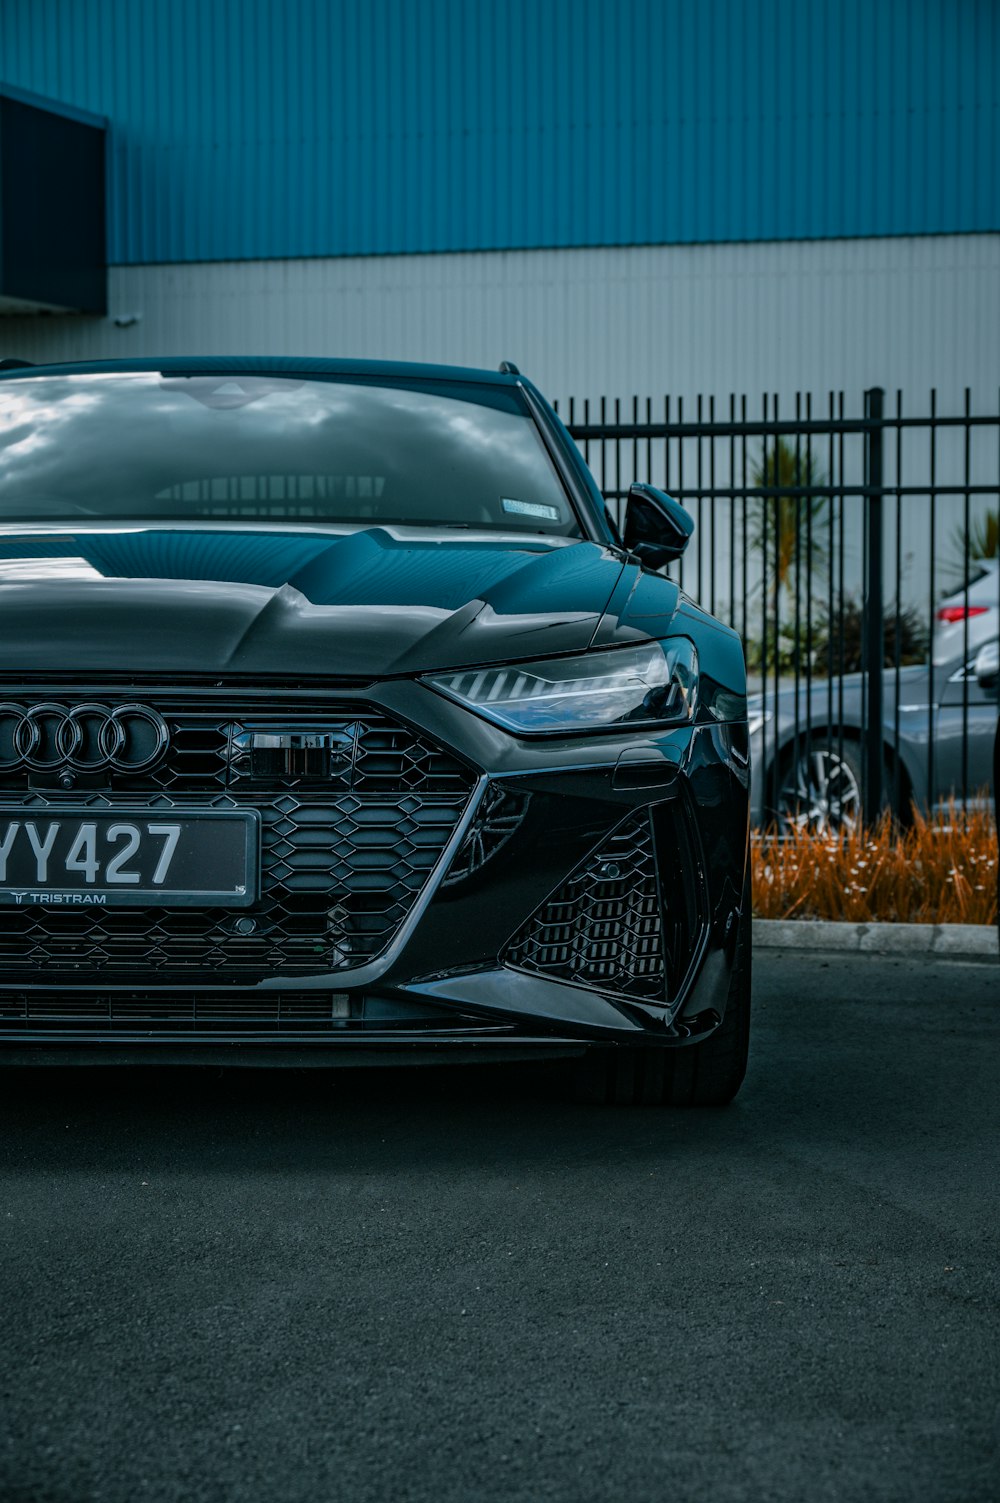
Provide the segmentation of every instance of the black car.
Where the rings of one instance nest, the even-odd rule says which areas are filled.
[[[656,571],[681,553],[692,528],[687,512],[659,491],[633,486],[622,540],[584,463],[553,410],[518,372],[309,359],[197,358],[7,370],[0,378],[0,1040],[4,1060],[358,1062],[362,1060],[576,1056],[583,1091],[611,1101],[723,1104],[740,1088],[749,1032],[748,745],[744,659],[739,639]]]

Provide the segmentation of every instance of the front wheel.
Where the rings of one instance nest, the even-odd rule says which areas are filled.
[[[745,887],[735,956],[724,1019],[717,1031],[701,1043],[677,1048],[619,1047],[613,1050],[593,1050],[576,1065],[576,1098],[598,1104],[691,1107],[722,1107],[733,1101],[744,1079],[748,1060],[751,1005],[751,897],[748,871]]]

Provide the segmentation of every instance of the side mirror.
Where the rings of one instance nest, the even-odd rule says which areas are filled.
[[[996,690],[1000,681],[1000,640],[995,640],[985,644],[979,651],[974,661],[973,671],[980,688],[986,691]]]
[[[658,568],[679,558],[683,553],[694,531],[694,520],[682,505],[664,492],[648,484],[634,483],[630,488],[625,511],[624,532],[625,547],[651,568]]]

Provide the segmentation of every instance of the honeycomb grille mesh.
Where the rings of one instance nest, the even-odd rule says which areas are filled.
[[[43,695],[23,693],[4,685],[0,696],[26,707],[42,699],[69,708],[97,699],[107,707],[123,701],[143,703],[161,715],[169,731],[169,746],[160,761],[138,773],[115,771],[92,780],[80,776],[76,786],[85,787],[92,781],[122,793],[162,791],[172,797],[227,790],[297,792],[308,786],[326,792],[370,795],[403,793],[456,794],[470,789],[470,771],[459,760],[414,729],[390,717],[374,706],[333,701],[319,708],[311,696],[306,702],[274,693],[260,702],[205,699],[195,706],[163,691],[135,688],[82,693],[53,687]],[[6,765],[0,771],[0,790],[22,791],[39,783],[26,766]],[[288,732],[313,750],[268,749],[268,744]],[[3,762],[11,763],[12,747],[3,746]]]
[[[0,908],[0,981],[8,985],[62,975],[79,982],[253,982],[273,973],[301,974],[354,969],[380,956],[392,941],[433,872],[473,792],[475,775],[447,751],[374,707],[310,702],[308,713],[274,694],[267,705],[222,701],[185,707],[164,693],[131,689],[126,698],[154,706],[170,726],[171,744],[164,761],[141,775],[106,774],[95,787],[82,777],[71,795],[74,806],[161,814],[253,808],[261,814],[261,878],[259,899],[251,909],[142,907]],[[56,814],[60,795],[28,782],[27,773],[15,768],[0,775],[0,802],[8,808]],[[279,743],[290,726],[298,745],[288,754]],[[72,705],[70,693],[50,693],[49,697]],[[101,696],[107,704],[123,697],[120,691]],[[257,739],[248,754],[247,734]]]
[[[170,973],[170,977],[228,974],[249,979],[277,971],[299,974],[351,968],[375,958],[388,946],[430,876],[467,802],[460,798],[347,798],[303,803],[287,794],[266,803],[254,801],[262,816],[261,891],[257,904],[249,910],[86,907],[51,909],[39,906],[0,909],[0,979],[46,973],[102,976],[106,983],[114,971],[134,979],[149,973]],[[224,796],[201,804],[214,809],[247,807],[247,802]],[[162,797],[142,806],[160,813],[175,806]],[[55,807],[40,800],[25,800],[23,807],[54,812]],[[179,806],[188,813],[198,806],[190,796]],[[236,929],[249,918],[255,927],[249,935]],[[92,807],[109,807],[108,799],[89,798]]]
[[[340,708],[318,715],[297,715],[293,720],[249,714],[240,719],[221,719],[216,715],[165,717],[173,735],[166,761],[144,780],[122,781],[122,787],[156,785],[173,794],[212,786],[238,788],[264,787],[293,791],[305,786],[322,786],[337,791],[371,795],[402,792],[455,793],[469,787],[469,772],[454,758],[409,728],[379,713]],[[313,771],[305,754],[305,766],[278,753],[252,755],[241,746],[247,734],[264,737],[279,731],[292,722],[300,735],[322,737],[329,750]]]
[[[504,958],[513,967],[644,1000],[665,1001],[666,973],[661,904],[655,850],[648,811],[623,823],[604,842],[533,915],[512,940]]]

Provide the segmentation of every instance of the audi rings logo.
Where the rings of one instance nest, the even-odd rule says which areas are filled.
[[[134,774],[149,768],[161,758],[169,743],[169,729],[160,714],[145,706],[133,703],[112,708],[99,703],[82,703],[70,707],[53,701],[28,706],[0,701],[0,772],[23,768],[42,773],[70,770],[85,774],[113,771]]]

